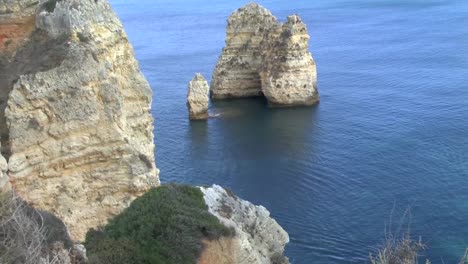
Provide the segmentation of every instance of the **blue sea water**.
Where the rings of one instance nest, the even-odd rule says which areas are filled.
[[[424,254],[435,263],[457,263],[468,243],[468,2],[464,0],[310,0],[286,1],[272,0],[258,1],[283,21],[289,14],[298,13],[308,26],[311,37],[310,48],[318,66],[320,105],[311,108],[269,109],[263,99],[253,99],[213,102],[210,109],[231,113],[223,118],[211,119],[206,122],[189,122],[185,105],[187,83],[197,71],[210,78],[224,43],[226,20],[229,14],[248,1],[170,0],[110,0],[127,31],[142,69],[154,91],[153,113],[155,118],[156,157],[162,181],[207,185],[215,183],[228,187],[241,197],[265,206],[290,235],[291,240],[286,252],[293,264],[336,263],[366,263],[369,253],[381,244],[389,227],[405,230],[410,226],[412,235],[421,237],[428,247]],[[408,207],[411,212],[402,225],[400,220]]]

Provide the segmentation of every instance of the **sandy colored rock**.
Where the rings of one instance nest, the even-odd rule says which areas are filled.
[[[293,15],[288,17],[288,19],[286,23],[269,32],[262,45],[262,57],[263,62],[261,70],[262,90],[269,103],[273,105],[280,106],[311,105],[319,101],[319,97],[317,89],[317,77],[316,66],[311,54],[308,50],[309,37],[306,26],[297,15]]]
[[[236,234],[233,238],[224,238],[207,243],[204,251],[198,263],[203,264],[227,263],[238,264],[285,264],[289,263],[288,259],[284,256],[284,247],[289,241],[289,236],[274,219],[271,218],[268,210],[262,206],[256,206],[247,201],[241,199],[217,185],[207,188],[201,188],[205,201],[208,206],[210,213],[214,214],[224,225],[235,228]]]
[[[212,98],[217,99],[247,97],[264,95],[272,106],[285,106],[310,105],[319,101],[317,86],[317,79],[316,66],[311,54],[308,50],[309,37],[306,26],[297,15],[289,16],[287,22],[283,24],[278,22],[271,12],[257,4],[251,3],[234,12],[228,20],[226,43],[213,74],[213,78],[210,89]]]
[[[41,6],[36,6],[33,30],[12,53],[0,54],[0,72],[8,74],[8,82],[0,82],[2,94],[10,92],[5,113],[6,123],[2,132],[2,141],[6,142],[2,150],[8,158],[9,175],[12,186],[21,197],[33,206],[53,213],[66,224],[73,239],[82,241],[88,229],[106,223],[109,218],[121,212],[130,202],[153,186],[159,185],[158,171],[154,161],[153,120],[150,111],[152,92],[146,80],[140,71],[131,46],[120,22],[106,0],[69,0],[59,1],[50,13]],[[6,1],[0,2],[0,10],[4,10]],[[16,17],[9,15],[10,24]]]
[[[270,11],[255,3],[250,3],[244,7],[237,9],[228,19],[226,43],[215,69],[213,75],[211,83],[211,97],[215,99],[234,98],[258,96],[262,95],[259,71],[262,63],[261,57],[260,46],[265,34],[273,27],[277,25],[277,20]]]
[[[187,104],[190,119],[206,119],[208,116],[209,97],[208,95],[209,91],[209,87],[207,81],[202,75],[198,73],[190,82],[188,87]]]

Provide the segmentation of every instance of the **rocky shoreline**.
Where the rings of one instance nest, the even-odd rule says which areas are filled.
[[[153,119],[150,112],[152,92],[135,59],[133,49],[120,22],[107,1],[103,0],[72,0],[22,1],[0,0],[0,82],[1,98],[0,124],[3,159],[0,159],[0,181],[3,194],[13,192],[40,216],[48,214],[64,223],[67,237],[73,242],[83,242],[88,231],[105,225],[128,208],[134,200],[160,185],[154,154]],[[285,245],[289,240],[287,233],[269,216],[269,212],[264,207],[258,207],[231,195],[219,186],[202,189],[206,198],[206,205],[212,214],[225,224],[236,229],[238,235],[230,240],[231,250],[208,246],[212,241],[206,240],[208,252],[215,251],[236,261],[226,263],[273,263],[272,258],[287,260],[283,255]],[[188,104],[192,118],[206,118],[208,105],[208,85],[202,76],[197,75],[189,86]],[[201,263],[220,263],[215,259],[200,257]],[[83,258],[78,262],[61,258],[61,263],[82,263]],[[220,207],[231,212],[229,217],[221,214]],[[66,255],[67,249],[53,251]],[[222,205],[216,197],[222,197]]]

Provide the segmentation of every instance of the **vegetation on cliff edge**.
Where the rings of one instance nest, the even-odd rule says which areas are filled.
[[[90,264],[99,264],[103,263],[124,264],[170,264],[174,263],[183,264],[195,264],[203,248],[202,239],[217,239],[223,236],[232,236],[235,232],[221,224],[217,218],[208,212],[208,208],[204,201],[203,194],[199,188],[182,185],[175,185],[171,184],[152,189],[144,195],[133,202],[129,207],[103,227],[98,230],[92,230],[88,232],[85,243]]]
[[[23,264],[45,264],[82,263],[79,256],[71,256],[77,252],[70,251],[69,239],[65,235],[63,223],[44,212],[41,212],[31,207],[19,198],[15,193],[7,191],[0,190],[0,263]],[[75,262],[64,262],[71,257],[75,258]]]

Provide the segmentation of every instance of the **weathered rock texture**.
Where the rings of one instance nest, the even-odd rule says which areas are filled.
[[[276,264],[289,263],[288,259],[283,255],[285,246],[289,241],[289,236],[270,215],[267,209],[261,206],[256,206],[235,196],[221,187],[214,184],[211,188],[201,188],[210,212],[214,215],[224,224],[235,229],[236,235],[232,238],[224,238],[217,240],[205,242],[205,248],[198,263],[203,264],[217,263],[236,264]]]
[[[210,89],[212,98],[217,99],[247,97],[264,95],[272,105],[282,106],[309,105],[318,102],[316,65],[308,49],[309,36],[305,25],[297,15],[290,16],[285,24],[281,24],[268,10],[255,3],[251,3],[234,12],[228,20],[226,43],[214,72]]]
[[[311,105],[315,103],[319,100],[317,89],[317,79],[316,66],[312,57],[308,49],[309,37],[306,26],[297,15],[288,16],[288,19],[286,23],[269,32],[262,45],[262,59],[263,63],[260,72],[262,83],[262,89],[265,96],[272,105],[288,106],[289,105]]]
[[[187,104],[190,119],[206,119],[208,116],[209,97],[208,95],[209,91],[209,87],[207,82],[205,78],[200,74],[196,74],[194,78],[190,82],[188,87]]]
[[[260,44],[263,40],[265,35],[269,30],[277,25],[277,19],[273,16],[271,12],[257,4],[252,3],[235,11],[228,19],[226,43],[215,69],[211,83],[211,96],[215,99],[233,98],[257,96],[262,95],[261,82],[259,72],[262,62],[260,49]]]
[[[131,46],[120,22],[106,0],[52,0],[33,5],[28,1],[0,0],[0,35],[4,44],[11,43],[0,48],[0,98],[7,107],[0,115],[0,127],[4,144],[2,150],[9,159],[8,166],[11,185],[22,198],[35,207],[51,212],[64,221],[73,239],[82,240],[88,229],[105,223],[112,216],[118,213],[134,199],[151,187],[159,184],[158,171],[154,162],[153,126],[150,108],[152,96],[150,87],[140,71]],[[25,23],[23,13],[28,18]],[[15,42],[14,48],[8,48]]]

